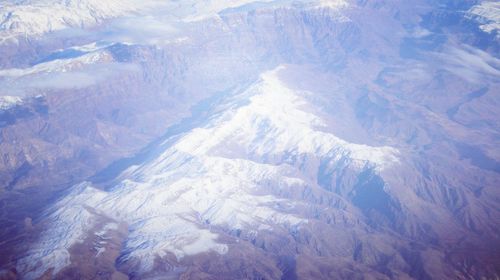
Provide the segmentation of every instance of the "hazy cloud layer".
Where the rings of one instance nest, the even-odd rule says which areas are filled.
[[[22,96],[28,93],[39,90],[56,90],[79,89],[91,86],[104,81],[112,76],[135,71],[140,71],[139,66],[127,63],[118,63],[112,62],[93,65],[89,65],[81,69],[66,72],[64,71],[44,72],[39,74],[28,75],[12,79],[5,79],[0,82],[1,91],[0,95],[7,95]]]
[[[481,50],[467,45],[464,45],[459,47],[448,47],[444,52],[436,54],[439,60],[443,62],[444,64],[443,68],[472,83],[481,83],[481,81],[487,78],[489,79],[500,80],[500,60]]]
[[[167,20],[151,16],[146,16],[142,17],[124,17],[112,21],[104,28],[100,31],[102,39],[109,41],[134,43],[139,44],[160,44],[163,42],[167,42],[173,39],[181,33],[179,27],[168,22]]]

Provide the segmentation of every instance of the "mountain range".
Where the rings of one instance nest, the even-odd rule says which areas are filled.
[[[435,1],[431,0],[389,1],[382,0],[260,1],[143,1],[45,0],[41,1],[0,1],[0,279],[495,279],[500,277],[500,191],[499,46],[500,6],[494,1]]]

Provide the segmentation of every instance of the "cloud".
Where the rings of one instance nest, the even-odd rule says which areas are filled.
[[[443,68],[472,83],[481,83],[485,78],[497,80],[500,79],[500,59],[494,57],[488,53],[476,48],[466,45],[458,47],[449,47],[442,53],[436,54],[438,58],[443,64]]]
[[[141,71],[138,65],[127,63],[121,63],[111,62],[92,65],[87,65],[81,69],[69,71],[61,71],[45,72],[17,77],[13,79],[5,79],[0,82],[1,91],[0,95],[5,95],[24,96],[29,93],[46,90],[55,90],[78,89],[89,87],[104,81],[114,76],[128,72]]]
[[[83,72],[63,72],[61,73],[47,73],[31,80],[28,80],[26,86],[34,88],[52,88],[63,89],[80,88],[87,87],[97,82],[98,76]]]
[[[32,88],[63,89],[73,89],[89,87],[105,80],[113,76],[127,72],[139,71],[139,66],[128,63],[114,63],[106,63],[94,65],[90,65],[80,70],[68,72],[57,72],[45,73],[32,79],[32,80],[27,81],[27,86]]]
[[[155,13],[148,15],[123,16],[109,19],[102,24],[91,29],[86,29],[75,27],[69,27],[47,34],[43,39],[49,42],[54,39],[61,41],[78,38],[88,41],[97,41],[118,42],[136,44],[160,44],[182,35],[182,31],[184,24],[180,22],[174,17],[163,10],[159,8]]]
[[[182,34],[180,26],[165,18],[161,18],[150,16],[143,16],[139,17],[126,17],[118,18],[109,22],[103,29],[99,31],[103,40],[118,42],[124,42],[136,44],[159,44],[170,41],[174,39]]]

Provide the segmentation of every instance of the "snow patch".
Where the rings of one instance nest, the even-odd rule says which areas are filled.
[[[0,111],[3,110],[7,110],[23,103],[23,101],[20,97],[14,96],[0,96]]]
[[[500,30],[500,2],[496,1],[484,1],[479,4],[472,7],[468,12],[467,16],[476,20],[480,24],[480,28],[485,32],[490,33]],[[497,36],[500,36],[498,33]]]

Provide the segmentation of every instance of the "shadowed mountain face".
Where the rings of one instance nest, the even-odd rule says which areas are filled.
[[[316,1],[242,1],[130,2],[125,9],[117,1],[43,1],[37,3],[9,1],[1,10],[0,79],[0,279],[430,279],[494,279],[500,277],[500,149],[500,104],[499,5],[491,1]],[[28,16],[35,8],[38,17]]]

